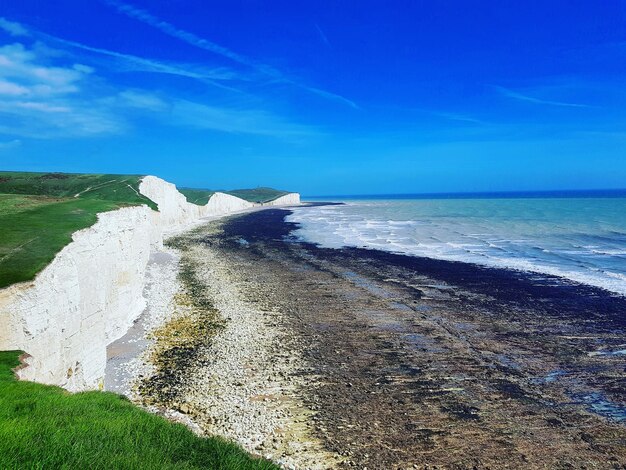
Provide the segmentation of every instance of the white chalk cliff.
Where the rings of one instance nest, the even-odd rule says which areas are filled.
[[[296,205],[300,204],[300,195],[297,193],[288,193],[273,200],[268,202],[262,203],[263,206],[283,206]]]
[[[254,207],[255,204],[224,193],[214,193],[205,206],[191,205],[173,184],[152,176],[146,176],[139,187],[141,193],[157,203],[159,211],[154,211],[146,206],[130,207],[99,214],[97,222],[92,226],[74,233],[72,242],[61,250],[50,264],[38,274],[33,281],[16,284],[0,290],[0,350],[23,350],[30,356],[26,361],[29,366],[19,370],[19,378],[61,386],[72,391],[102,388],[106,361],[106,346],[124,334],[144,309],[145,301],[142,295],[146,267],[151,251],[161,249],[164,234],[189,227],[203,217],[223,215]],[[268,205],[294,205],[299,203],[299,194],[293,193],[274,200]]]

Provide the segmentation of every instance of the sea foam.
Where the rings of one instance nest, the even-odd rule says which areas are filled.
[[[549,274],[626,295],[626,198],[557,198],[551,199],[461,199],[372,200],[346,201],[345,205],[301,207],[294,210],[287,220],[300,223],[300,228],[294,233],[300,238],[326,247],[337,248],[345,246],[362,247],[406,254]]]

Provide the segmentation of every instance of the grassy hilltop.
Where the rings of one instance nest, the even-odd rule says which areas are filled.
[[[37,273],[45,267],[63,247],[71,242],[72,233],[90,226],[96,222],[98,213],[114,210],[127,206],[146,204],[155,210],[155,203],[138,192],[141,176],[123,175],[100,175],[45,173],[0,172],[0,288],[19,282],[33,279]]]
[[[88,392],[72,394],[58,387],[16,380],[11,370],[19,364],[19,351],[0,352],[0,468],[16,468],[165,469],[279,469],[269,461],[252,458],[236,445],[215,437],[200,438],[181,424],[175,424],[140,409],[121,396],[106,392]]]
[[[224,193],[229,194],[254,203],[264,203],[269,202],[289,193],[285,191],[264,187],[258,187],[260,188],[248,189],[243,189],[219,191]],[[178,190],[184,195],[186,196],[188,202],[199,205],[205,205],[213,194],[218,191],[211,190],[187,188],[179,188]]]
[[[203,189],[185,188],[177,188],[179,192],[183,194],[186,198],[187,202],[198,205],[206,205],[211,196],[218,191],[207,190]]]

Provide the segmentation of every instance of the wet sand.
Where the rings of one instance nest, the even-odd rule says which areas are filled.
[[[187,350],[181,371],[160,370],[160,379],[174,378],[175,398],[161,397],[147,379],[143,383],[144,398],[184,411],[206,431],[231,437],[250,449],[299,468],[353,467],[366,468],[623,468],[626,464],[626,357],[618,352],[625,349],[626,299],[598,289],[565,282],[557,278],[361,249],[324,249],[288,238],[296,225],[284,221],[287,210],[270,209],[210,223],[179,238],[184,255],[193,258],[207,298],[225,323],[194,349]],[[224,378],[229,363],[235,379]]]

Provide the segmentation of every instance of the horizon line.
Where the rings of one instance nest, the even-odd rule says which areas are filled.
[[[601,188],[579,189],[554,189],[532,190],[469,191],[426,192],[418,193],[391,193],[347,194],[313,195],[302,195],[302,198],[377,198],[392,197],[396,198],[427,197],[445,197],[464,196],[468,197],[475,196],[497,196],[516,195],[520,196],[525,195],[529,197],[545,195],[553,195],[596,194],[600,193],[611,194],[626,195],[626,187],[622,188]]]

